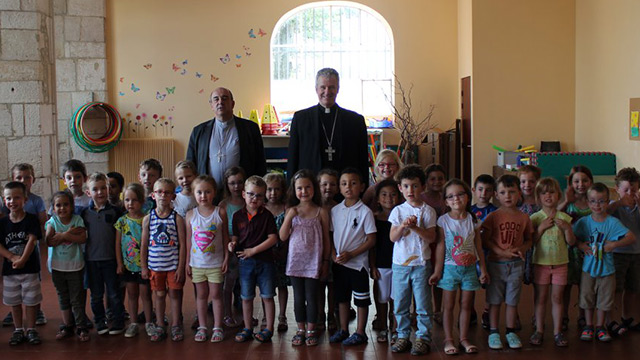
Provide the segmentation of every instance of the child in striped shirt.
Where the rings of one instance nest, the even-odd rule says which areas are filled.
[[[167,287],[169,288],[169,296],[171,300],[171,338],[174,342],[183,340],[184,334],[180,321],[182,302],[183,288],[185,280],[185,223],[183,218],[172,209],[171,203],[175,196],[175,184],[171,179],[161,178],[155,182],[152,195],[157,207],[144,218],[142,228],[141,258],[142,278],[150,280],[151,288],[153,293],[157,322],[163,322],[166,304],[165,300]],[[159,323],[155,328],[150,338],[151,341],[162,341],[166,335],[163,325]]]

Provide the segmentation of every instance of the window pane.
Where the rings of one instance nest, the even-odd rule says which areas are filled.
[[[318,101],[314,89],[316,72],[323,67],[334,67],[340,74],[340,93],[337,102],[342,106],[352,109],[365,115],[385,116],[390,114],[387,98],[393,100],[393,70],[391,32],[380,16],[358,7],[341,6],[324,4],[313,7],[304,6],[301,10],[290,15],[274,30],[271,47],[272,59],[271,70],[271,102],[279,112],[292,112],[312,105]]]

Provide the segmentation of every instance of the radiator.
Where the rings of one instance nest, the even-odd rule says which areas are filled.
[[[131,182],[139,182],[138,178],[139,164],[144,160],[150,158],[155,158],[163,165],[163,176],[173,178],[173,171],[176,163],[174,149],[174,140],[171,138],[123,138],[116,146],[109,151],[109,167],[110,171],[116,171],[122,174],[125,180],[125,185]]]

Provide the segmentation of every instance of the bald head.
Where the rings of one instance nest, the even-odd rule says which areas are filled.
[[[212,109],[216,115],[216,120],[225,122],[233,118],[233,111],[235,103],[233,99],[232,91],[222,87],[220,87],[214,90],[213,90],[210,96],[210,104]]]

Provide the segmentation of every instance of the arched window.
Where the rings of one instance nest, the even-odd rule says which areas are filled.
[[[271,102],[281,114],[289,114],[317,103],[317,97],[315,93],[315,76],[318,70],[325,67],[335,68],[340,73],[340,91],[336,102],[342,106],[358,112],[366,116],[385,116],[390,114],[389,100],[393,101],[393,39],[391,29],[385,20],[373,10],[360,4],[342,1],[310,3],[296,8],[284,15],[275,26],[271,41]]]

